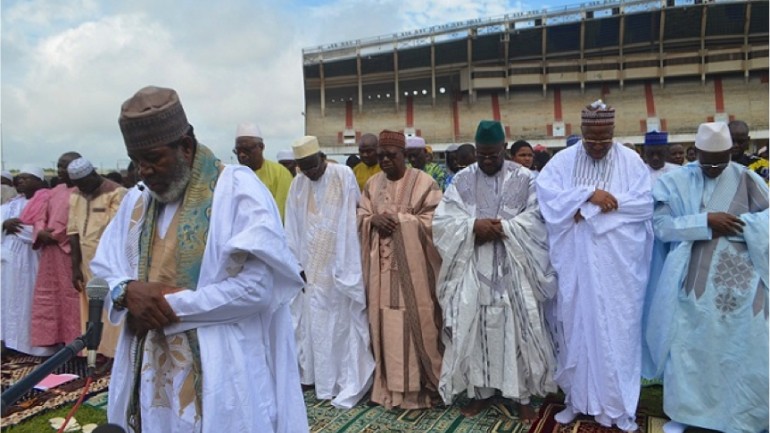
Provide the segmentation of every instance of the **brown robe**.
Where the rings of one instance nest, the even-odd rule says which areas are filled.
[[[435,294],[435,285],[441,262],[440,256],[433,244],[431,228],[433,215],[442,195],[438,186],[431,176],[419,170],[409,168],[399,181],[389,181],[384,173],[378,173],[369,180],[362,194],[357,213],[362,255],[362,263],[367,295],[370,330],[376,364],[371,400],[387,408],[396,407],[411,409],[431,407],[440,400],[437,392],[443,349],[440,340],[441,312]],[[372,216],[385,213],[396,215],[400,224],[390,237],[381,237],[371,224]]]

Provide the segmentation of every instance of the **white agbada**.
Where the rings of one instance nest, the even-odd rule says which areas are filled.
[[[604,425],[616,424],[623,429],[633,429],[640,388],[641,352],[641,319],[652,250],[652,217],[653,209],[649,174],[646,166],[635,152],[616,142],[603,160],[593,161],[580,142],[554,155],[536,179],[539,204],[548,229],[551,261],[559,277],[559,289],[555,308],[556,324],[557,364],[556,380],[566,395],[566,403],[577,412],[592,415]],[[618,210],[603,214],[599,207],[587,201],[596,189],[608,190],[618,201]],[[574,216],[579,209],[585,220],[575,223]]]
[[[543,396],[557,390],[553,377],[555,366],[554,349],[544,318],[542,301],[555,295],[557,288],[556,275],[549,262],[546,230],[538,209],[533,173],[517,163],[507,161],[494,176],[487,176],[474,164],[456,174],[435,213],[433,224],[433,240],[442,257],[442,265],[437,291],[444,318],[442,337],[445,347],[439,389],[445,404],[451,404],[454,396],[464,391],[472,398],[489,398],[498,389],[504,397],[527,404],[531,396]],[[498,218],[507,237],[502,241],[488,242],[478,245],[473,230],[475,219]]]
[[[327,400],[331,398],[333,407],[352,408],[370,389],[375,363],[370,348],[369,324],[366,314],[366,297],[362,274],[360,246],[356,222],[356,207],[360,194],[354,174],[346,165],[328,164],[324,173],[316,182],[301,173],[296,176],[290,188],[285,211],[285,227],[288,245],[305,273],[307,280],[304,290],[292,302],[292,313],[295,329],[300,369],[301,382],[307,385],[314,384],[317,398]]]
[[[30,346],[31,311],[35,282],[39,264],[40,251],[31,249],[34,240],[33,229],[31,225],[22,225],[19,233],[11,235],[2,230],[2,251],[0,255],[2,274],[2,306],[0,331],[1,337],[8,348],[31,355],[40,356],[49,356],[56,352],[55,348]],[[23,195],[18,195],[0,207],[0,222],[13,218],[18,218],[29,200]]]
[[[308,426],[297,366],[289,303],[303,285],[296,262],[286,247],[280,217],[270,193],[249,168],[238,166],[226,166],[219,177],[214,192],[209,230],[197,290],[188,290],[166,295],[166,299],[181,321],[165,328],[164,333],[168,336],[197,328],[202,370],[202,426],[199,421],[193,430],[205,433],[224,432],[308,432]],[[137,274],[139,231],[129,229],[142,226],[141,221],[131,223],[132,213],[139,199],[147,203],[150,191],[134,189],[127,193],[116,216],[105,231],[91,266],[94,276],[104,278],[113,286],[126,279],[135,279]],[[116,351],[111,380],[108,411],[109,421],[127,428],[126,416],[134,380],[133,364],[135,335],[124,326]],[[142,433],[190,432],[189,420],[163,408],[142,406]],[[111,299],[106,297],[111,323],[118,324],[127,312],[112,309]],[[143,370],[150,365],[144,357]],[[144,379],[153,372],[142,371]],[[141,387],[143,394],[151,387]]]

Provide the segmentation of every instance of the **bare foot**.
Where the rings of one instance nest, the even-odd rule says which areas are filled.
[[[537,417],[537,415],[533,407],[529,404],[522,404],[518,403],[518,412],[520,421],[529,424],[533,423]]]
[[[471,400],[471,402],[459,410],[466,417],[473,417],[477,415],[481,412],[486,409],[491,405],[492,399],[488,397],[488,399],[479,400],[475,399]]]

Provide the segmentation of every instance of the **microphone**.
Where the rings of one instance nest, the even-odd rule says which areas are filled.
[[[93,375],[96,364],[96,354],[101,338],[103,325],[102,320],[102,313],[104,304],[104,300],[109,291],[109,285],[106,280],[99,278],[94,278],[88,282],[86,289],[89,306],[89,313],[85,337],[87,352],[87,360],[88,374]]]

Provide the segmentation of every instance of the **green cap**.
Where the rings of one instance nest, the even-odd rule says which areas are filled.
[[[475,141],[476,145],[496,145],[505,142],[505,134],[502,126],[499,121],[482,120],[478,126],[475,137]]]

